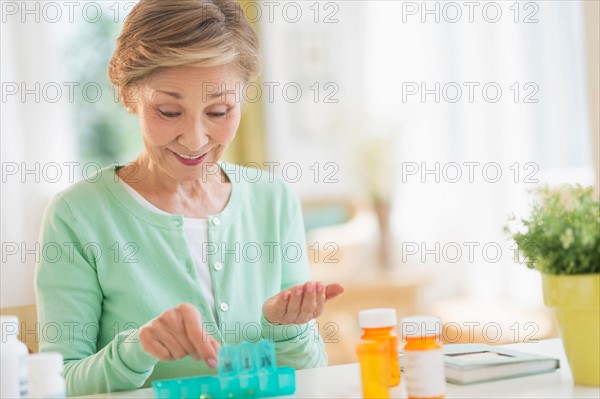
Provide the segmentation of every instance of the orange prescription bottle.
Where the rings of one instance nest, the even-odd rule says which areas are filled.
[[[356,351],[359,359],[361,375],[363,398],[379,398],[383,399],[390,398],[389,385],[390,364],[387,344],[379,341],[363,341],[357,347]]]
[[[408,397],[412,399],[437,398],[444,398],[446,389],[444,364],[442,347],[440,343],[440,319],[436,317],[424,316],[417,316],[413,317],[406,317],[401,320],[401,333],[406,342],[404,349],[404,376]]]
[[[395,331],[397,320],[395,309],[390,308],[367,309],[359,312],[359,324],[363,331],[362,340],[369,341],[376,341],[381,343],[386,347],[387,357],[390,364],[389,381],[388,385],[392,387],[397,386],[400,382],[400,369],[398,353],[398,339]]]

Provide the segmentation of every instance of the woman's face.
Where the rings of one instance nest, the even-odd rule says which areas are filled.
[[[141,86],[136,101],[144,145],[151,162],[164,173],[177,181],[188,181],[203,178],[203,169],[214,174],[216,169],[207,167],[218,160],[234,137],[240,122],[240,95],[241,79],[229,65],[214,67],[200,67],[186,66],[166,68],[155,74]]]

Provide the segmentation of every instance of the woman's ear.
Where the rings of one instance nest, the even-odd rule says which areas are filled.
[[[122,102],[126,110],[130,113],[134,113],[130,96],[125,92],[124,92],[121,97],[122,97]]]
[[[128,87],[121,89],[120,95],[123,103],[125,107],[128,112],[133,114],[137,114],[137,107],[139,99],[139,95],[138,85],[135,84]]]

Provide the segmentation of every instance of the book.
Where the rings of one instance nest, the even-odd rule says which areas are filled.
[[[496,346],[481,344],[449,344],[443,346],[446,380],[453,384],[464,385],[532,375],[551,372],[559,368],[560,364],[558,359],[546,356],[528,353]],[[401,353],[401,366],[403,365]]]

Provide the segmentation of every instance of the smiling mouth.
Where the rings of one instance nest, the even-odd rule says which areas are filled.
[[[201,157],[206,154],[202,154],[196,155],[194,156],[177,153],[175,153],[175,154],[184,159],[193,160],[199,159]]]
[[[199,155],[194,155],[178,153],[174,151],[170,150],[179,162],[187,166],[195,166],[201,164],[207,157],[211,150]]]

